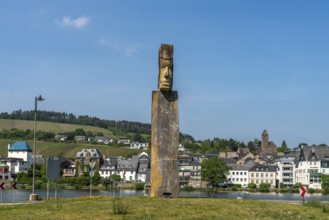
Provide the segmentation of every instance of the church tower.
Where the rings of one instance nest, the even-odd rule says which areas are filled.
[[[267,131],[265,129],[262,134],[262,138],[261,149],[262,152],[266,152],[268,148],[269,139],[269,135]]]
[[[264,130],[262,134],[261,151],[263,153],[267,153],[276,154],[277,152],[277,147],[273,141],[269,141],[269,135],[267,131],[268,130]]]

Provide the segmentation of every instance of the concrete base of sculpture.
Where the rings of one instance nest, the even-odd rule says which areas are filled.
[[[178,106],[178,95],[177,91],[164,92],[160,91],[153,91],[152,96],[152,118],[151,151],[151,187],[150,191],[151,197],[164,197],[177,198],[179,193],[178,159],[179,131]]]

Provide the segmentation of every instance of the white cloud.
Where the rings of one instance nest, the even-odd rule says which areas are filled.
[[[77,28],[81,28],[87,26],[90,22],[91,18],[86,16],[80,16],[79,18],[73,19],[72,20],[70,16],[65,16],[60,20],[56,19],[54,22],[59,25],[61,26],[65,26]]]
[[[124,53],[129,56],[132,56],[139,53],[139,49],[138,51],[139,45],[137,43],[133,44],[121,44],[114,42],[112,42],[103,38],[100,38],[99,41],[100,44],[104,46],[115,50],[120,52]]]

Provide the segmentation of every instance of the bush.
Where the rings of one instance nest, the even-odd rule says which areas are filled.
[[[321,208],[324,213],[325,213],[329,212],[329,205],[321,202],[322,201],[316,200],[311,200],[307,202],[303,204],[303,205],[316,208]]]
[[[295,189],[299,189],[301,187],[301,183],[295,183],[297,184],[293,185],[294,190]]]
[[[255,189],[256,188],[256,184],[254,183],[249,183],[248,186],[248,188]]]
[[[43,186],[43,181],[41,180],[36,180],[35,183],[35,189],[41,189]]]
[[[234,186],[230,188],[232,189],[230,190],[234,191],[238,191],[237,187],[235,186]]]
[[[308,193],[312,193],[310,194],[315,193],[315,189],[311,188],[309,188],[308,191],[307,189]]]
[[[140,183],[138,181],[135,185],[135,190],[143,190],[144,188],[144,183]]]
[[[231,187],[242,188],[241,184],[235,184]]]
[[[283,189],[284,187],[284,183],[282,182],[280,182],[280,189]]]
[[[185,187],[184,185],[182,189],[186,191],[192,191],[195,189],[191,186],[185,185]]]
[[[329,194],[329,175],[321,175],[322,183],[322,187],[324,195],[325,194]]]
[[[127,204],[120,198],[116,197],[115,198],[113,201],[113,210],[114,214],[128,214],[128,208]]]

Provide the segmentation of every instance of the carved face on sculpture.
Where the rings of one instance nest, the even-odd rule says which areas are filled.
[[[162,91],[170,91],[172,87],[173,75],[173,69],[172,60],[170,60],[160,59],[160,65],[159,82],[159,89]]]
[[[160,91],[171,91],[173,82],[173,60],[172,56],[173,52],[173,45],[164,44],[160,46],[159,55],[159,72],[158,87]]]

